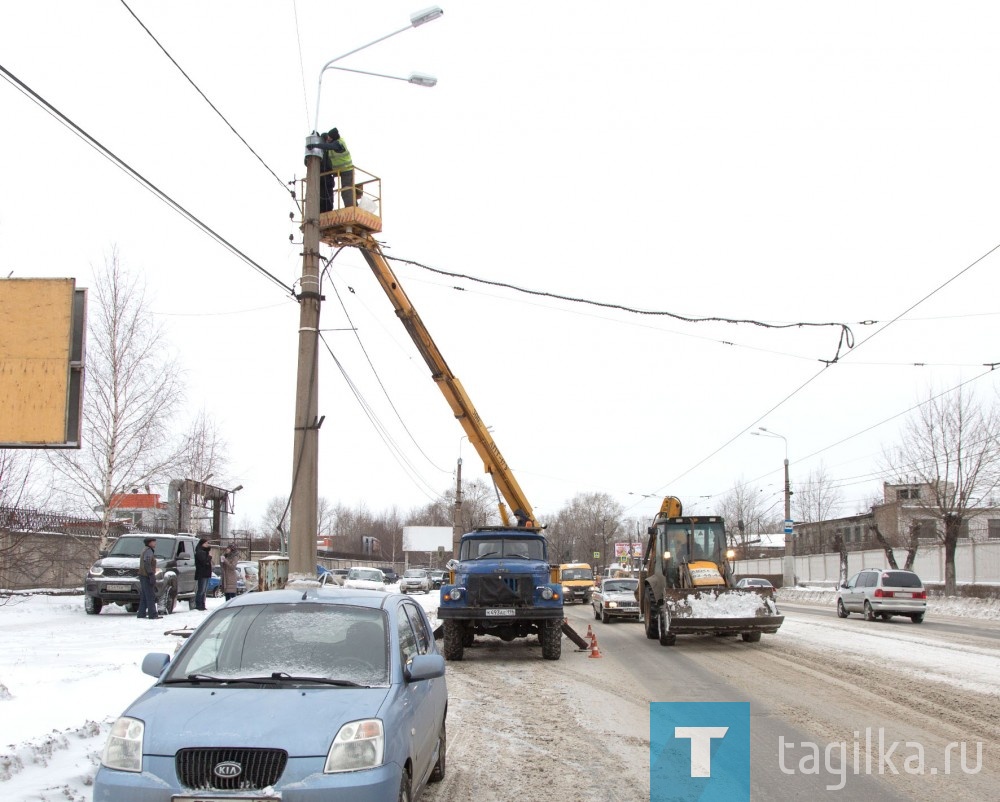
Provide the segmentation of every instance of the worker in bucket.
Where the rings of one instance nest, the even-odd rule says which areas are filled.
[[[319,147],[325,151],[320,188],[320,213],[331,211],[335,206],[335,198],[336,184],[339,179],[343,207],[355,206],[354,169],[351,155],[337,128],[332,128],[322,136],[323,140]]]

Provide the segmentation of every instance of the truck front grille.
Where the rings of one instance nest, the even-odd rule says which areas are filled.
[[[468,580],[467,588],[470,605],[483,607],[492,606],[532,606],[535,583],[530,575],[471,575]]]

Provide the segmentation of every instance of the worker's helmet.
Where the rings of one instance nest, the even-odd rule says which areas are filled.
[[[326,135],[328,137],[335,140],[340,138],[339,132],[336,127],[329,130]]]

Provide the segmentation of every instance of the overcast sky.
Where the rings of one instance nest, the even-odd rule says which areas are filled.
[[[688,510],[705,512],[740,478],[758,482],[780,511],[784,444],[747,433],[761,424],[787,437],[793,484],[823,462],[854,513],[880,488],[879,454],[898,437],[901,415],[931,390],[965,385],[987,402],[996,399],[998,353],[1000,120],[998,105],[1000,9],[995,3],[859,2],[457,2],[438,21],[389,39],[341,64],[387,74],[432,73],[440,82],[433,90],[347,72],[325,73],[319,128],[340,127],[357,165],[382,178],[385,252],[438,269],[522,288],[522,292],[395,263],[398,276],[544,522],[578,492],[606,491],[640,519],[651,516],[664,492],[681,496]],[[327,60],[404,26],[419,4],[398,2],[81,2],[57,0],[6,6],[0,33],[0,65],[286,286],[301,274],[300,237],[285,182],[303,175],[304,138],[313,127],[318,71]],[[70,276],[86,288],[114,246],[127,267],[146,276],[154,310],[186,368],[188,417],[203,408],[217,419],[229,444],[238,521],[258,521],[269,499],[290,489],[298,306],[284,290],[187,221],[11,84],[0,80],[0,276]],[[361,255],[348,250],[336,257],[326,282],[321,326],[343,373],[328,352],[320,359],[320,494],[335,502],[408,509],[449,488],[460,452],[466,480],[481,475],[479,462]],[[837,326],[780,329],[681,320],[561,300],[552,295],[681,316],[847,324],[854,338],[851,351]],[[393,455],[351,391],[348,379],[406,458]],[[129,7],[226,119],[219,117],[129,12]]]

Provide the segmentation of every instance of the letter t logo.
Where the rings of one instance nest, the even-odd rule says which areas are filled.
[[[691,740],[690,751],[690,777],[711,777],[711,741],[716,738],[723,738],[728,731],[729,727],[701,727],[687,726],[674,728],[674,737],[679,738],[687,738]]]

